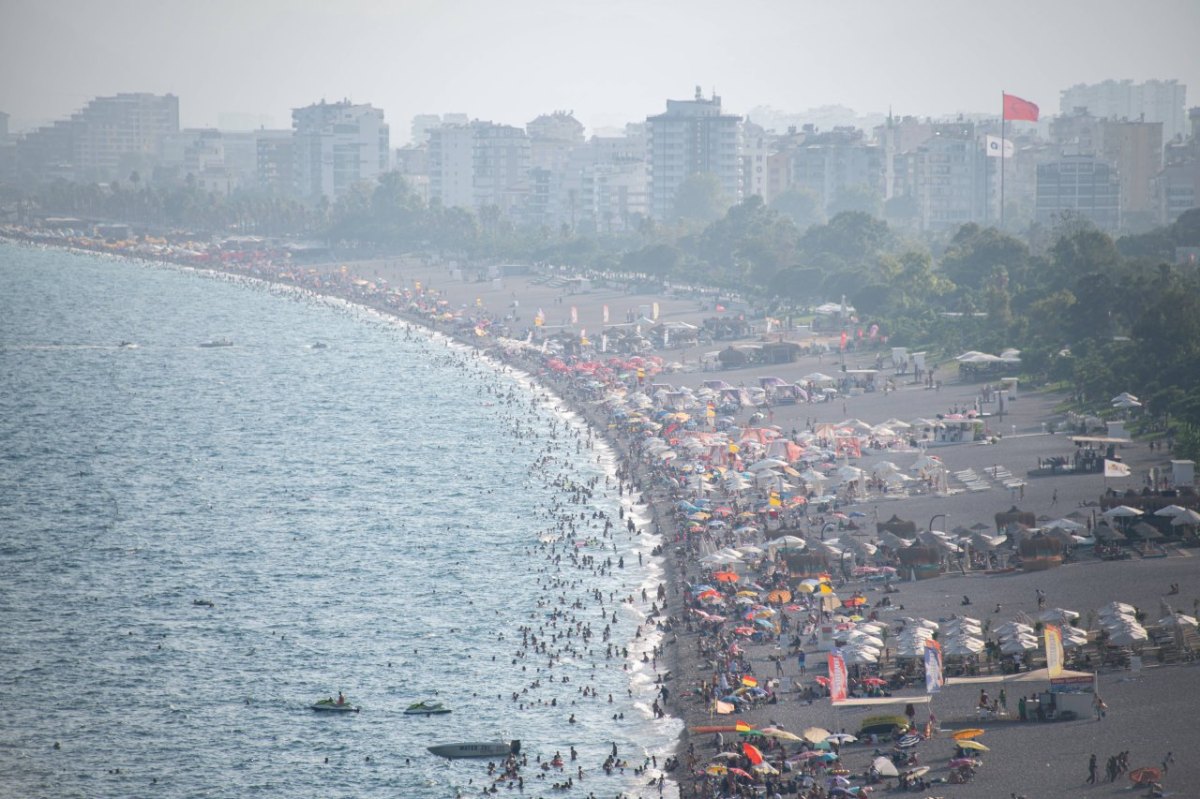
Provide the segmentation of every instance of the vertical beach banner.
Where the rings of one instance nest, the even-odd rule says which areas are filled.
[[[607,325],[609,321],[609,306],[605,303],[602,307],[602,322]]]
[[[835,648],[828,653],[828,670],[830,681],[829,687],[831,703],[846,701],[848,693],[848,683],[846,666],[844,658],[839,649]]]
[[[942,654],[940,645],[931,638],[925,641],[924,656],[926,690],[928,694],[938,693],[944,684],[944,678],[942,666]]]
[[[1064,657],[1060,626],[1048,624],[1044,628],[1044,639],[1047,662],[1047,676],[1052,679],[1062,674]]]

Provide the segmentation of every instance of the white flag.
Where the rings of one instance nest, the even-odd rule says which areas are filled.
[[[1132,470],[1125,464],[1121,462],[1105,459],[1104,464],[1104,477],[1118,477],[1129,476]]]
[[[1012,158],[1014,154],[1014,146],[1013,141],[996,136],[990,135],[986,135],[985,140],[986,154],[990,157],[997,157]]]

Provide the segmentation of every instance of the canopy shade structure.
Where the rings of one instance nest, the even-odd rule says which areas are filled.
[[[882,706],[900,704],[928,704],[932,699],[932,695],[926,694],[913,696],[856,698],[834,703],[839,707],[859,707]]]

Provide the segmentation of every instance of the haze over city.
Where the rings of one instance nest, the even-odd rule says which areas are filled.
[[[766,106],[793,112],[828,105],[842,105],[859,112],[943,117],[960,113],[998,113],[1000,92],[1010,91],[1056,110],[1060,91],[1074,83],[1119,79],[1175,78],[1187,86],[1200,86],[1200,65],[1191,40],[1200,25],[1200,5],[1186,0],[1163,1],[1138,10],[1120,1],[981,4],[939,2],[904,4],[658,2],[555,3],[523,0],[507,3],[413,1],[324,4],[311,2],[191,3],[124,0],[102,3],[14,0],[0,14],[0,108],[10,113],[14,134],[69,115],[98,95],[135,91],[177,94],[184,127],[216,126],[229,120],[269,127],[288,127],[291,109],[319,100],[349,99],[384,109],[396,145],[407,140],[409,119],[416,114],[455,112],[517,126],[553,109],[571,109],[591,133],[661,112],[665,97],[688,97],[695,84],[721,95],[732,114]]]

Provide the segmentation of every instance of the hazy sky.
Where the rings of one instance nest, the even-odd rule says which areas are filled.
[[[369,102],[385,111],[395,144],[406,142],[413,114],[455,112],[517,126],[555,109],[570,110],[589,128],[639,120],[663,110],[665,98],[687,99],[698,85],[721,94],[725,110],[740,114],[760,104],[791,112],[828,104],[922,116],[997,110],[1002,89],[1035,101],[1048,113],[1056,112],[1062,87],[1109,78],[1176,78],[1189,86],[1189,105],[1200,105],[1200,58],[1195,43],[1200,27],[1199,0],[1035,0],[910,2],[765,0],[349,0],[322,3],[309,0],[0,0],[0,109],[13,115],[14,128],[67,116],[94,96],[133,90],[179,95],[183,126],[213,126],[225,112],[265,115],[275,127],[290,126],[290,109],[325,98]]]

